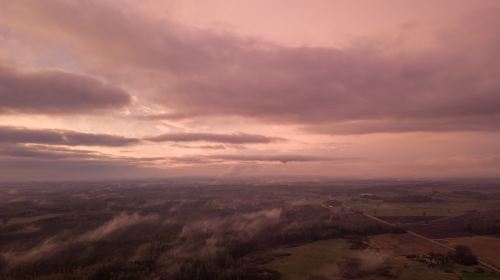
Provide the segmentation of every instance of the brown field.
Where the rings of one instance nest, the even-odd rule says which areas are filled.
[[[370,247],[394,256],[408,255],[415,254],[426,254],[431,252],[442,253],[446,253],[448,250],[442,247],[409,234],[381,234],[369,238],[369,243]]]
[[[472,236],[470,237],[451,238],[443,240],[443,241],[450,245],[454,245],[461,244],[465,245],[471,248],[474,254],[478,256],[482,260],[499,268],[500,268],[500,237],[488,236]]]

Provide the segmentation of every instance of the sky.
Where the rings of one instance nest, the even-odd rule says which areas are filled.
[[[0,0],[0,180],[88,180],[191,176],[233,177],[242,176],[318,176],[348,178],[389,178],[499,177],[500,172],[500,0],[445,0],[427,1],[393,0],[209,0],[205,1],[185,0],[100,0],[76,1]]]

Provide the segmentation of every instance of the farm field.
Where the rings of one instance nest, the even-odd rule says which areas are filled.
[[[500,211],[494,209],[499,201],[500,185],[475,185],[475,193],[462,192],[466,185],[449,183],[442,185],[435,182],[391,181],[293,181],[286,182],[224,181],[215,184],[198,180],[146,181],[48,184],[0,185],[0,279],[12,280],[65,279],[81,280],[116,279],[174,279],[254,280],[303,279],[315,280],[338,279],[498,279],[499,274],[494,270],[476,263],[461,264],[456,255],[455,245],[465,245],[476,258],[498,267],[496,252],[500,251],[500,238],[492,237],[492,232],[500,231]],[[431,239],[447,242],[449,248],[433,243]],[[421,234],[430,240],[412,235],[408,230]]]
[[[441,253],[445,253],[449,251],[442,247],[437,245],[418,238],[412,235],[408,234],[382,234],[380,235],[376,235],[369,238],[368,241],[371,247],[378,251],[385,252],[389,255],[401,256],[406,255],[414,255],[425,254],[431,252]]]
[[[458,265],[452,265],[444,267],[435,266],[431,267],[423,263],[412,261],[405,257],[409,255],[422,255],[430,253],[444,253],[448,251],[442,247],[427,242],[407,234],[384,234],[372,236],[366,241],[368,246],[362,250],[350,248],[348,241],[344,239],[335,239],[316,242],[289,248],[281,248],[271,252],[276,258],[264,266],[280,272],[282,279],[397,279],[435,279],[439,280],[470,279],[499,279],[500,275],[492,273],[474,272],[477,268]]]
[[[319,241],[295,247],[277,249],[274,254],[285,256],[264,265],[268,268],[278,271],[282,274],[282,279],[287,280],[294,280],[307,279],[307,277],[326,277],[337,274],[339,269],[336,263],[351,253],[349,249],[349,243],[343,239],[333,239],[329,240]]]

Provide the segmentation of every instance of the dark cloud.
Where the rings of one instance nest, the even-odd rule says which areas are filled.
[[[36,145],[8,144],[6,145],[0,145],[0,156],[7,157],[16,158],[20,158],[36,160],[52,160],[75,159],[82,159],[89,160],[102,159],[102,157],[99,153],[91,151],[70,149],[64,148],[46,146]]]
[[[108,85],[89,77],[55,70],[50,70],[31,72],[22,72],[0,66],[0,113],[28,113],[51,114],[74,114],[87,113],[104,110],[121,108],[131,103],[131,97],[124,91],[114,86]]]
[[[0,181],[36,181],[40,180],[49,181],[72,180],[82,180],[125,179],[148,178],[164,177],[169,175],[168,171],[158,169],[152,166],[133,164],[126,162],[99,160],[101,161],[79,160],[37,160],[18,158],[8,158],[0,157]]]
[[[111,147],[132,145],[140,143],[139,139],[103,134],[84,133],[65,130],[43,129],[31,129],[19,127],[0,126],[0,143],[26,143],[41,144],[60,145],[75,146],[79,145],[86,146],[109,146]]]
[[[134,157],[114,156],[94,151],[53,146],[25,144],[4,144],[0,146],[0,156],[15,158],[23,158],[33,160],[51,161],[52,160],[69,160],[92,161],[101,161],[105,162],[110,161],[114,161],[124,163],[135,163],[139,164],[143,163],[145,164],[165,160],[165,157]]]
[[[283,141],[285,140],[283,138],[263,136],[264,135],[247,134],[243,133],[231,134],[200,133],[199,133],[169,133],[147,138],[146,140],[157,142],[211,142],[215,143],[236,144],[248,144],[265,143],[269,143]]]

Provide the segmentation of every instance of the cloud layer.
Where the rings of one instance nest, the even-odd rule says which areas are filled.
[[[145,71],[155,73],[149,78],[137,76],[138,80],[156,83],[157,93],[153,98],[171,111],[171,116],[238,116],[279,123],[298,124],[314,129],[317,124],[334,124],[351,121],[352,132],[362,131],[379,132],[436,131],[436,126],[446,131],[479,130],[497,130],[500,111],[500,83],[497,78],[500,68],[499,50],[500,40],[493,30],[500,25],[500,7],[492,6],[472,12],[442,30],[433,31],[433,47],[416,50],[407,50],[401,40],[368,40],[361,44],[340,49],[311,47],[288,47],[266,42],[257,38],[245,39],[233,35],[183,27],[170,21],[154,20],[134,12],[133,6],[125,5],[118,8],[105,1],[96,2],[93,9],[85,9],[82,4],[57,1],[42,4],[36,1],[9,2],[4,9],[5,17],[9,12],[18,18],[7,17],[13,25],[67,45],[84,56],[89,55],[98,59],[102,73],[109,76],[124,61],[128,61],[127,69],[134,69],[138,73]],[[45,32],[35,28],[38,23],[55,32]],[[328,133],[337,133],[336,125],[331,125]],[[339,129],[340,133],[348,133],[347,129]],[[361,128],[356,128],[357,122],[361,123]],[[463,120],[468,125],[461,126]]]

